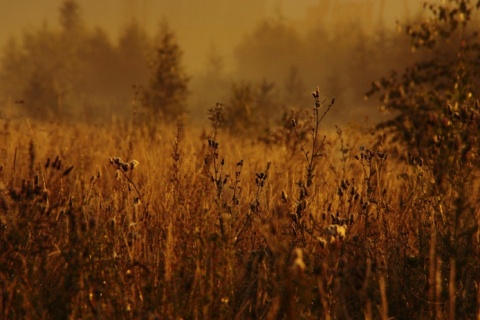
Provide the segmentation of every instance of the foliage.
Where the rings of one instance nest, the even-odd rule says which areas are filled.
[[[279,19],[265,20],[259,23],[253,32],[245,37],[236,48],[235,55],[238,70],[241,71],[243,76],[249,79],[259,80],[259,77],[265,77],[271,79],[285,78],[290,68],[301,54],[303,49],[302,40],[296,30],[286,22]]]
[[[265,80],[258,83],[245,82],[241,83],[233,83],[228,97],[228,101],[225,107],[225,125],[230,131],[234,133],[247,135],[252,134],[259,136],[258,133],[267,130],[271,127],[279,120],[280,116],[278,109],[280,109],[280,100],[278,96],[278,91],[275,87],[275,83]]]
[[[384,152],[397,146],[382,135],[370,137],[363,132],[337,130],[337,135],[322,129],[321,124],[330,107],[323,105],[317,89],[312,116],[290,127],[295,141],[272,148],[249,138],[226,132],[224,111],[220,104],[210,111],[211,132],[199,141],[198,129],[182,122],[166,124],[152,133],[146,127],[133,125],[102,127],[11,122],[2,124],[9,138],[0,167],[0,263],[0,314],[2,318],[203,318],[307,318],[387,318],[430,319],[436,317],[474,318],[478,316],[478,222],[473,218],[478,212],[478,166],[470,166],[469,176],[445,182],[439,191],[430,167],[416,158],[407,163],[398,154]],[[461,188],[463,178],[476,181]]]
[[[322,100],[319,87],[313,93],[313,108],[278,111],[278,94],[272,82],[236,85],[226,107],[218,104],[208,112],[212,131],[199,137],[199,129],[180,119],[152,129],[135,121],[102,127],[30,121],[0,120],[6,142],[0,158],[0,319],[96,318],[237,319],[468,319],[479,318],[480,248],[479,217],[480,207],[479,126],[480,116],[473,55],[477,52],[472,48],[459,57],[440,50],[424,75],[419,61],[405,77],[415,76],[403,97],[384,78],[386,106],[399,114],[373,131],[352,129],[331,131],[324,126],[335,100]],[[273,118],[261,108],[279,113],[281,124],[273,144],[260,143],[252,133]],[[96,42],[100,51],[119,53],[101,32],[96,32],[84,54],[94,57]],[[36,90],[39,85],[50,86],[50,80],[40,77],[27,88],[33,92],[54,92],[55,86]],[[435,21],[411,32],[422,45],[426,43],[427,26],[435,26]],[[173,36],[162,56],[175,66]],[[125,38],[134,43],[144,43],[133,25]],[[454,19],[468,2],[451,1]],[[293,71],[289,85],[297,91],[301,83]],[[442,72],[459,71],[446,65],[444,58],[463,71],[443,77]],[[178,106],[171,110],[154,109],[168,117],[181,110]],[[453,36],[461,25],[450,22]],[[433,90],[438,81],[452,81]],[[136,86],[136,100],[143,91]],[[405,121],[420,125],[405,127]],[[453,41],[451,36],[439,40]]]
[[[134,23],[127,25],[121,33],[117,43],[113,43],[105,31],[100,28],[89,30],[84,22],[79,4],[73,0],[66,0],[60,5],[59,12],[60,31],[45,24],[39,28],[24,33],[22,41],[11,39],[3,51],[0,68],[1,93],[4,97],[13,101],[23,101],[18,106],[21,111],[16,114],[41,119],[64,119],[73,118],[100,122],[111,118],[111,114],[122,115],[128,112],[132,85],[145,85],[148,79],[148,55],[153,46],[150,39],[142,29]]]
[[[478,31],[475,26],[479,16],[475,16],[475,6],[478,10],[480,3],[474,6],[473,1],[451,0],[444,4],[424,4],[430,12],[428,20],[405,28],[407,34],[411,39],[413,48],[427,50],[426,58],[406,68],[400,76],[395,70],[390,75],[372,83],[372,87],[367,96],[378,93],[385,109],[394,111],[394,118],[379,125],[385,128],[395,128],[397,137],[406,142],[409,146],[417,148],[426,157],[431,143],[444,137],[448,136],[452,123],[458,123],[453,117],[457,118],[464,104],[473,106],[473,102],[479,97],[480,62],[480,43],[478,39]]]
[[[196,98],[193,102],[192,109],[197,110],[205,110],[205,106],[212,105],[220,101],[219,98],[225,96],[231,88],[231,80],[225,69],[224,57],[220,54],[218,48],[212,44],[209,47],[207,59],[204,64],[205,66],[204,70],[196,75],[191,82],[191,86],[192,93],[196,93]],[[202,111],[200,120],[204,120],[204,112]]]
[[[181,63],[182,53],[176,39],[175,35],[168,27],[165,23],[161,30],[157,46],[151,64],[153,71],[149,86],[145,92],[143,102],[145,106],[155,113],[158,113],[169,119],[173,119],[186,112],[186,99],[188,95],[188,83],[189,79],[183,69]]]
[[[466,194],[478,188],[479,174],[480,126],[479,86],[480,72],[480,43],[478,39],[478,14],[480,3],[466,0],[451,0],[441,4],[424,4],[429,12],[428,20],[418,24],[406,26],[406,32],[411,39],[413,49],[425,49],[425,59],[417,62],[406,68],[400,76],[395,72],[373,83],[368,95],[379,93],[384,109],[394,111],[394,116],[376,127],[399,143],[394,145],[407,153],[406,160],[417,172],[419,199],[413,199],[412,205],[424,213],[418,215],[419,222],[418,235],[423,241],[429,241],[431,245],[418,248],[421,256],[432,261],[436,255],[437,262],[429,271],[429,277],[435,273],[442,277],[456,277],[450,281],[448,291],[465,298],[450,301],[451,315],[457,312],[471,312],[479,307],[470,299],[477,295],[473,283],[477,281],[461,275],[478,273],[478,267],[467,256],[476,240],[472,238],[478,229],[478,204]],[[429,287],[429,301],[438,301],[445,290]],[[438,317],[439,310],[431,307],[429,317]],[[429,283],[434,283],[434,279],[430,278]]]
[[[66,0],[61,4],[60,11],[60,23],[64,31],[69,34],[72,35],[79,30],[83,28],[83,23],[80,12],[79,4],[74,0]]]

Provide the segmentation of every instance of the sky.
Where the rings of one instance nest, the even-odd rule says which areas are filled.
[[[200,70],[207,59],[208,48],[213,46],[223,58],[227,68],[231,63],[231,54],[235,46],[248,32],[252,31],[260,20],[266,17],[276,17],[280,16],[301,26],[309,16],[309,8],[316,7],[325,8],[324,13],[319,19],[337,19],[342,16],[341,10],[345,10],[345,3],[354,10],[354,5],[365,1],[369,1],[375,4],[374,10],[387,21],[392,23],[403,17],[405,10],[414,6],[416,0],[79,0],[83,16],[89,27],[98,26],[106,30],[115,40],[124,25],[135,18],[149,33],[154,34],[163,18],[177,34],[180,45],[184,50],[185,66],[193,72]],[[10,37],[20,37],[24,31],[37,29],[43,22],[52,28],[58,27],[58,9],[63,0],[0,0],[0,45],[3,46]]]

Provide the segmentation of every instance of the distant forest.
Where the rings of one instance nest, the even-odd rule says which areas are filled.
[[[361,22],[366,17],[359,17],[332,27],[322,23],[322,12],[309,12],[318,15],[318,24],[300,32],[297,25],[279,16],[259,21],[254,31],[240,39],[234,51],[235,70],[231,73],[225,71],[223,57],[212,46],[203,71],[196,74],[186,74],[182,61],[182,44],[176,42],[175,31],[170,29],[167,21],[160,22],[157,34],[149,35],[136,21],[125,25],[118,39],[113,39],[101,28],[91,28],[85,23],[81,13],[81,3],[74,0],[65,0],[59,8],[60,28],[52,28],[45,24],[32,31],[26,31],[21,39],[12,38],[2,50],[0,65],[0,103],[6,106],[4,113],[47,120],[73,119],[97,123],[131,115],[135,108],[149,107],[168,115],[177,115],[186,111],[192,119],[204,119],[207,110],[219,102],[239,114],[250,119],[257,129],[264,129],[282,119],[282,113],[290,108],[308,105],[310,88],[318,84],[322,95],[337,98],[337,108],[331,112],[338,122],[377,116],[378,101],[364,101],[364,96],[372,81],[394,70],[400,69],[432,53],[417,51],[405,31],[408,25],[425,18],[421,11],[400,24],[398,30],[386,29],[380,20],[374,32],[366,31]],[[154,92],[161,86],[168,96],[153,101]],[[170,81],[168,86],[162,81]]]

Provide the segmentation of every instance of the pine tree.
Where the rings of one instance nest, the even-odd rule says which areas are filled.
[[[74,0],[64,0],[60,8],[60,14],[59,21],[65,33],[74,33],[83,28],[83,21],[81,16],[79,4]]]
[[[184,71],[181,64],[182,52],[177,42],[175,34],[164,24],[161,30],[157,47],[156,47],[153,60],[151,64],[153,72],[149,85],[144,94],[144,105],[153,112],[159,114],[168,119],[173,119],[186,112],[186,99],[188,95],[188,84],[189,78]]]

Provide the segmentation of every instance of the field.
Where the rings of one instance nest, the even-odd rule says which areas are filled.
[[[94,25],[87,1],[63,0],[58,9],[58,24],[26,27],[22,35],[7,42],[0,52],[0,319],[476,319],[480,320],[480,41],[480,0],[429,1],[411,15],[404,0],[405,21],[390,30],[382,13],[385,1],[313,1],[304,19],[290,21],[281,13],[282,1],[252,1],[252,9],[275,4],[275,17],[266,16],[246,29],[244,38],[227,40],[239,43],[223,58],[222,39],[213,31],[210,53],[194,42],[197,16],[240,30],[233,20],[244,20],[231,5],[210,5],[205,15],[196,12],[203,4],[185,1],[174,8],[193,17],[187,37],[191,65],[202,65],[198,70],[184,68],[182,42],[164,17],[157,31],[144,29],[142,21],[130,21],[116,35]],[[247,16],[255,13],[243,2],[236,5]],[[135,6],[136,1],[126,1],[124,8]],[[372,123],[359,123],[364,116]]]
[[[439,169],[390,139],[387,133],[349,128],[330,130],[323,129],[323,107],[314,109],[313,118],[293,124],[268,143],[228,133],[220,124],[219,107],[211,109],[211,127],[201,130],[181,120],[167,124],[141,125],[133,121],[118,121],[106,126],[4,120],[0,181],[0,317],[6,319],[323,319],[471,319],[480,317],[479,204],[478,166],[464,162],[457,168],[442,167],[445,172],[457,171],[441,181]]]

